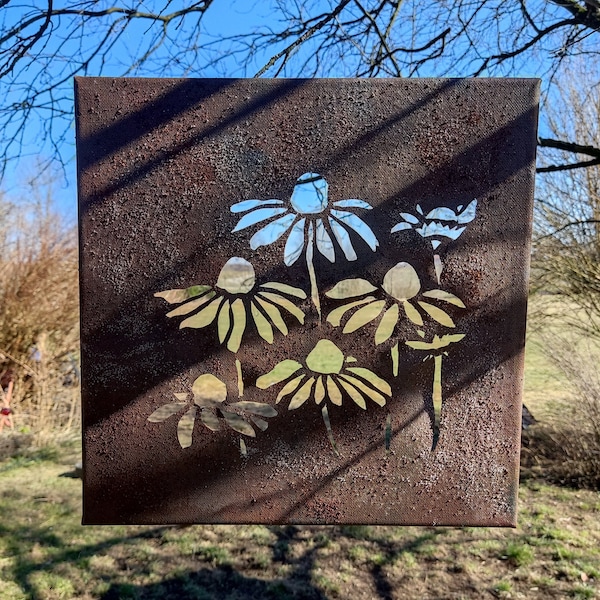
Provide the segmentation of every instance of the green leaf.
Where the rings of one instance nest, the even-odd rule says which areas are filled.
[[[345,299],[370,293],[378,289],[365,279],[359,278],[355,279],[348,279],[338,282],[332,289],[325,293],[326,296],[335,299]]]
[[[302,366],[298,361],[287,359],[280,362],[268,373],[259,377],[256,382],[256,386],[260,389],[265,389],[283,381],[299,370]]]
[[[270,405],[265,403],[246,401],[241,401],[234,403],[230,404],[229,406],[237,408],[244,412],[248,412],[257,415],[265,417],[273,417],[277,415],[277,411]]]
[[[171,304],[180,303],[204,293],[213,288],[210,286],[196,285],[183,289],[174,289],[157,292],[153,295],[156,297],[162,298]]]
[[[147,419],[150,422],[161,422],[165,420],[182,409],[182,408],[188,404],[187,402],[176,402],[163,405],[154,411]]]

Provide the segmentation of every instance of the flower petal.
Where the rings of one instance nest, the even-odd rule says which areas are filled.
[[[348,261],[353,261],[357,259],[357,256],[352,245],[349,235],[342,225],[329,216],[329,222],[335,237],[343,252]]]
[[[341,385],[346,391],[350,396],[351,398],[358,406],[364,410],[366,410],[366,404],[365,400],[360,391],[355,388],[348,382],[342,379],[339,380]]]
[[[153,412],[147,419],[150,422],[156,423],[157,422],[162,422],[176,413],[181,410],[181,408],[187,405],[187,402],[174,402],[172,403],[164,404]]]
[[[378,345],[383,343],[388,340],[391,336],[398,321],[399,312],[399,308],[397,304],[393,304],[389,309],[387,309],[382,318],[376,331],[375,338],[375,344]]]
[[[192,392],[194,396],[194,402],[199,406],[206,406],[208,402],[212,406],[214,402],[221,403],[225,401],[227,397],[227,391],[226,384],[212,374],[203,374],[196,379],[192,386]]]
[[[374,208],[370,204],[363,200],[357,199],[343,199],[345,200],[338,201],[333,203],[334,206],[342,208],[357,208],[370,209]]]
[[[322,219],[318,219],[316,222],[316,242],[317,248],[321,254],[327,258],[331,263],[335,262],[335,250],[330,236],[324,226]]]
[[[368,369],[361,367],[348,367],[347,370],[356,375],[364,379],[385,394],[391,396],[392,393],[390,385],[384,380]]]
[[[325,394],[325,390],[323,382],[323,377],[319,376],[316,381],[315,390],[315,396],[314,396],[316,404],[319,405],[324,398]]]
[[[349,382],[377,404],[380,406],[384,406],[386,403],[386,398],[381,394],[377,391],[370,388],[366,385],[360,380],[350,375],[345,374],[341,374],[340,377],[341,377]]]
[[[244,212],[256,208],[260,206],[266,206],[278,204],[283,204],[283,201],[276,199],[261,200],[257,199],[252,199],[239,202],[235,204],[230,207],[230,211],[233,213],[237,213]]]
[[[348,321],[343,329],[343,333],[351,333],[362,327],[373,320],[377,318],[385,306],[386,302],[385,300],[380,300],[375,302],[370,303],[356,311]]]
[[[284,262],[286,266],[290,266],[296,262],[300,256],[304,247],[304,229],[306,218],[302,218],[294,224],[288,238],[284,250]]]
[[[276,282],[267,282],[259,287],[273,289],[298,298],[303,299],[307,298],[307,294],[301,289],[287,284]]]
[[[295,394],[292,398],[288,406],[288,410],[293,410],[298,408],[309,398],[315,379],[314,377],[310,377]]]
[[[208,410],[204,409],[201,413],[200,417],[202,422],[206,427],[212,431],[219,431],[221,427],[220,422],[218,418],[215,414]]]
[[[282,381],[283,381],[299,370],[302,366],[298,361],[287,359],[280,362],[268,373],[259,377],[256,381],[256,386],[260,389],[265,389]]]
[[[405,222],[401,222],[397,224],[391,229],[392,233],[400,231],[405,230],[411,229],[412,227],[409,223]]]
[[[341,320],[346,313],[353,308],[361,305],[375,300],[375,296],[367,296],[367,297],[338,307],[330,312],[327,318],[327,322],[336,327],[340,325]]]
[[[238,298],[232,303],[231,308],[233,325],[229,339],[227,343],[227,348],[232,352],[237,352],[241,344],[242,337],[246,326],[246,309],[242,299]]]
[[[330,290],[324,294],[328,297],[335,299],[344,299],[358,296],[375,291],[377,288],[368,281],[360,278],[354,279],[346,279],[339,282]]]
[[[291,301],[284,297],[274,293],[268,292],[259,292],[258,296],[261,296],[270,301],[280,306],[285,309],[298,319],[298,321],[303,325],[305,316],[303,312],[295,305]]]
[[[457,222],[460,224],[466,224],[470,222],[475,218],[477,203],[477,199],[474,199],[463,211],[458,214]]]
[[[419,301],[418,304],[436,321],[444,326],[453,328],[455,327],[455,323],[447,313],[441,309],[435,306],[425,302]]]
[[[403,307],[408,318],[411,322],[418,326],[423,326],[423,320],[421,315],[418,311],[409,301],[405,300],[403,303]]]
[[[156,292],[153,296],[162,298],[171,304],[184,302],[189,299],[200,295],[211,289],[212,286],[196,285],[183,289],[175,289]]]
[[[297,216],[295,213],[289,213],[266,225],[253,235],[250,240],[250,246],[252,250],[256,250],[259,247],[272,244],[285,234],[289,228],[290,228]]]
[[[254,322],[257,330],[261,338],[268,342],[270,344],[272,344],[274,340],[273,329],[271,325],[264,316],[255,305],[254,303],[251,303],[251,311]]]
[[[243,216],[232,231],[231,233],[236,232],[283,213],[287,211],[287,208],[274,208],[261,208],[251,212]]]
[[[328,376],[326,381],[327,393],[329,398],[334,405],[341,406],[342,404],[342,395],[340,389],[331,376]]]
[[[265,431],[268,427],[268,422],[264,421],[264,420],[257,417],[251,415],[250,417],[251,421],[257,425],[261,430],[261,431]]]
[[[338,219],[347,226],[354,230],[369,246],[374,252],[379,244],[378,240],[369,226],[361,219],[351,212],[337,210],[333,209],[331,213],[334,217]]]
[[[228,333],[231,324],[230,309],[230,301],[226,299],[219,313],[217,322],[219,343],[223,343]]]
[[[228,406],[237,408],[242,411],[251,413],[259,416],[268,417],[273,417],[277,415],[277,411],[270,405],[265,403],[258,402],[244,401],[240,401],[231,404]]]
[[[178,440],[182,448],[186,448],[190,446],[192,442],[192,436],[197,408],[193,405],[181,418],[178,423],[177,432]]]
[[[257,301],[265,311],[270,318],[272,322],[282,334],[287,335],[288,329],[281,315],[280,311],[277,307],[270,303],[257,296]]]
[[[221,409],[221,412],[228,426],[239,433],[252,437],[256,437],[256,434],[252,426],[240,416],[234,413],[229,412]]]
[[[181,322],[179,326],[181,328],[189,327],[192,328],[202,328],[211,324],[215,319],[218,310],[223,301],[223,297],[219,297],[215,299],[203,309],[199,312]]]
[[[457,306],[461,308],[466,308],[466,307],[462,300],[456,296],[448,292],[438,289],[423,292],[423,296],[440,300]]]
[[[276,404],[278,404],[285,396],[299,388],[301,381],[307,376],[304,374],[302,374],[287,383],[281,390],[278,395],[276,399]]]

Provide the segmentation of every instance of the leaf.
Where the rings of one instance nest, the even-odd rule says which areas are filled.
[[[392,391],[390,385],[384,380],[378,376],[373,372],[363,367],[348,367],[347,370],[365,380],[385,394],[391,397]]]
[[[273,289],[278,291],[298,298],[303,299],[307,298],[307,294],[301,289],[284,283],[274,282],[270,282],[260,285],[261,288],[266,288]]]
[[[242,411],[251,413],[259,416],[268,417],[273,417],[277,415],[277,411],[270,405],[265,403],[246,401],[241,401],[234,403],[230,404],[229,406],[237,408]]]
[[[289,300],[281,295],[269,292],[260,291],[258,295],[263,297],[273,303],[277,304],[289,312],[302,324],[304,324],[305,315],[300,309]]]
[[[231,323],[230,308],[230,302],[227,298],[224,303],[219,313],[217,322],[219,342],[223,343],[229,331]]]
[[[147,419],[150,422],[156,423],[157,422],[161,422],[165,420],[174,414],[181,410],[181,408],[187,405],[187,402],[174,402],[172,403],[164,404],[153,412]]]
[[[220,411],[225,419],[228,426],[239,433],[246,435],[250,437],[256,437],[255,431],[251,425],[245,420],[240,416],[234,413],[220,409]]]
[[[260,208],[244,215],[240,220],[232,231],[234,233],[263,221],[281,214],[287,211],[287,208],[281,207],[283,208],[268,207],[270,208]]]
[[[373,208],[370,204],[363,200],[357,199],[347,199],[339,201],[333,203],[334,206],[342,208],[361,208],[369,210]]]
[[[236,353],[239,349],[244,331],[246,326],[246,310],[242,298],[238,298],[232,303],[231,308],[233,325],[229,339],[227,343],[227,348],[232,352]]]
[[[380,406],[384,406],[386,403],[386,398],[382,394],[375,390],[369,387],[363,382],[357,378],[350,375],[344,374],[339,375],[347,381],[357,388],[362,392],[368,397]]]
[[[346,279],[339,282],[331,289],[324,294],[328,297],[335,299],[345,299],[370,293],[378,289],[368,281],[361,278],[357,278],[355,279]]]
[[[366,411],[366,403],[364,398],[360,392],[346,381],[339,379],[340,383],[342,386],[350,396],[353,401],[361,408]]]
[[[154,296],[162,298],[171,304],[184,302],[189,299],[200,295],[211,289],[211,286],[197,285],[182,289],[176,289],[161,291],[154,294]]]
[[[214,320],[220,306],[223,301],[223,297],[219,297],[215,299],[207,306],[199,312],[181,322],[179,326],[181,328],[189,327],[192,328],[202,328],[211,324]]]
[[[336,383],[331,376],[328,376],[326,381],[327,393],[329,398],[334,405],[342,406],[342,395],[340,390]]]
[[[375,301],[375,296],[367,296],[365,298],[342,305],[338,307],[330,312],[327,318],[327,322],[336,327],[340,325],[342,319],[345,314],[352,309],[368,302]]]
[[[423,292],[423,296],[443,301],[457,306],[461,308],[466,308],[466,307],[462,300],[456,296],[448,292],[438,289]]]
[[[256,250],[258,247],[269,245],[275,242],[286,233],[293,223],[297,216],[295,213],[288,213],[261,228],[250,238],[250,246],[252,250]]]
[[[352,229],[365,241],[372,251],[376,251],[379,244],[378,240],[371,229],[364,221],[354,214],[349,212],[332,209],[331,212],[332,216],[340,220],[344,224]]]
[[[375,302],[370,303],[356,311],[352,317],[347,322],[343,329],[343,333],[351,333],[377,318],[385,307],[386,301],[384,300],[380,300]]]
[[[307,376],[304,374],[302,374],[287,383],[281,390],[278,395],[276,399],[276,404],[278,404],[285,396],[299,388],[301,381]]]
[[[323,377],[319,376],[316,380],[315,391],[315,401],[318,406],[324,398],[325,394],[325,390],[323,382]]]
[[[284,262],[286,266],[290,266],[296,262],[300,256],[304,247],[304,229],[306,218],[301,218],[292,228],[285,245],[284,250]]]
[[[315,379],[314,377],[310,377],[294,395],[290,401],[288,406],[288,410],[293,410],[298,408],[309,398]]]
[[[353,261],[357,259],[357,256],[352,245],[350,238],[345,228],[331,217],[329,217],[329,222],[335,237],[345,255],[346,259],[349,261]]]
[[[279,204],[283,204],[283,201],[276,199],[261,200],[257,199],[251,199],[236,203],[229,208],[232,213],[238,213],[253,209],[262,206],[274,205]]]
[[[257,330],[261,338],[268,342],[270,344],[272,344],[274,340],[273,329],[271,325],[264,316],[259,310],[253,302],[251,304],[251,311],[254,322]]]
[[[327,258],[331,263],[335,263],[335,251],[332,239],[324,226],[322,219],[318,219],[316,222],[316,236],[315,234],[317,248],[321,254]]]
[[[202,407],[209,406],[214,406],[214,403],[221,403],[225,401],[227,397],[227,391],[226,384],[215,376],[211,374],[203,374],[193,382],[192,389],[195,404]]]
[[[444,326],[454,328],[455,324],[451,318],[446,312],[442,310],[437,307],[425,302],[419,301],[418,304],[436,321]]]
[[[418,311],[409,301],[405,300],[403,303],[403,307],[406,314],[410,321],[414,324],[418,326],[423,326],[423,320],[421,315]]]
[[[178,423],[177,432],[177,436],[181,447],[185,449],[191,445],[195,418],[197,408],[193,405],[181,418]]]
[[[181,316],[189,313],[195,310],[213,298],[217,292],[211,291],[199,299],[191,301],[181,305],[167,313],[166,316],[170,318],[177,316]]]
[[[219,419],[215,414],[210,411],[205,409],[201,411],[201,415],[200,416],[201,420],[206,427],[212,431],[218,431],[221,429],[221,425]]]
[[[260,389],[265,389],[283,381],[303,367],[298,361],[287,359],[280,362],[268,373],[259,377],[256,381],[256,386]]]
[[[383,343],[388,340],[391,336],[398,321],[399,312],[399,308],[397,304],[393,304],[389,309],[387,309],[382,318],[376,331],[375,338],[375,344],[378,345]]]
[[[272,304],[268,302],[257,296],[256,300],[265,311],[270,318],[272,322],[283,335],[287,335],[288,331],[287,325],[285,323],[278,308]]]

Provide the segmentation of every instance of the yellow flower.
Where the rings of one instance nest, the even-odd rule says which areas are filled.
[[[204,328],[217,321],[219,343],[226,343],[228,350],[238,352],[249,318],[253,321],[258,334],[269,343],[273,343],[274,335],[273,326],[286,336],[288,329],[280,311],[284,309],[290,313],[303,325],[305,315],[287,296],[297,299],[306,299],[306,293],[300,289],[287,284],[272,282],[256,285],[255,271],[251,263],[240,257],[233,257],[223,266],[215,286],[205,285],[198,285],[183,289],[175,289],[158,292],[154,294],[172,304],[181,304],[166,315],[170,318],[192,314],[182,321],[179,328]]]

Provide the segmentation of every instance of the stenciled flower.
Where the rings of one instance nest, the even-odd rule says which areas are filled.
[[[268,423],[264,419],[278,415],[277,411],[271,406],[265,403],[242,401],[227,404],[227,388],[225,383],[212,374],[205,374],[198,377],[192,385],[192,392],[193,400],[191,404],[188,399],[188,393],[174,393],[177,402],[167,403],[157,409],[146,419],[152,423],[162,422],[185,409],[178,422],[177,433],[179,443],[182,448],[188,448],[192,443],[192,436],[195,422],[199,409],[201,423],[211,431],[219,431],[223,424],[241,434],[251,437],[256,437],[256,432],[254,426],[263,431],[268,428]],[[245,456],[245,443],[240,438],[240,449]]]
[[[448,356],[448,352],[444,349],[454,343],[461,341],[465,336],[465,334],[449,334],[441,336],[435,335],[429,343],[423,340],[413,340],[405,341],[406,345],[417,350],[428,351],[429,353],[423,360],[434,359],[433,393],[432,393],[434,413],[433,418],[433,440],[432,451],[436,448],[439,437],[443,401],[442,394],[442,362],[443,356]],[[416,331],[420,336],[424,335],[422,331]]]
[[[373,252],[377,249],[378,241],[370,227],[353,213],[342,209],[372,209],[371,205],[364,200],[356,199],[347,199],[334,202],[330,205],[328,194],[328,182],[318,173],[308,172],[299,177],[288,203],[278,199],[260,200],[246,200],[235,204],[229,209],[234,213],[245,213],[232,231],[236,232],[268,220],[272,220],[254,233],[250,240],[251,250],[274,243],[289,231],[284,250],[284,263],[289,266],[293,265],[304,252],[311,283],[311,298],[320,317],[320,304],[316,276],[313,263],[314,247],[333,264],[337,258],[332,237],[336,240],[348,261],[353,261],[358,259],[347,229],[352,230],[364,240]]]
[[[357,309],[345,323],[342,333],[351,333],[375,320],[383,313],[375,334],[375,344],[379,345],[387,341],[392,335],[399,321],[405,316],[415,325],[419,327],[424,326],[423,313],[436,322],[448,328],[455,328],[455,323],[449,314],[431,302],[440,301],[465,309],[464,303],[456,296],[448,292],[438,289],[421,292],[421,285],[417,272],[409,263],[401,262],[390,269],[384,277],[381,288],[386,294],[386,298],[378,299],[372,294],[379,290],[367,280],[359,278],[342,280],[324,295],[333,299],[342,300],[363,297],[337,307],[328,314],[327,321],[334,326],[340,326],[342,320],[348,312]],[[392,347],[393,374],[398,376],[398,343]]]
[[[197,285],[184,289],[175,289],[158,292],[154,294],[172,304],[181,304],[166,314],[169,318],[191,314],[180,323],[180,328],[203,328],[209,326],[216,320],[219,342],[225,344],[230,351],[236,353],[240,348],[242,337],[247,328],[247,321],[251,318],[260,337],[269,343],[273,343],[274,337],[273,326],[286,336],[288,329],[280,311],[284,309],[290,313],[303,325],[304,314],[287,296],[299,299],[306,299],[306,293],[301,289],[284,283],[268,282],[257,286],[254,267],[246,260],[239,257],[233,257],[226,262],[219,275],[215,286],[205,285]]]
[[[420,205],[416,206],[417,214],[401,213],[402,220],[391,229],[392,233],[404,230],[413,229],[424,238],[428,238],[435,252],[445,239],[456,240],[466,228],[466,225],[474,219],[476,214],[477,200],[473,199],[467,206],[459,205],[456,210],[446,207],[438,207],[431,210],[425,215]],[[434,253],[434,263],[437,279],[439,284],[443,266],[439,254]]]
[[[290,397],[288,410],[296,410],[312,397],[317,405],[322,405],[322,416],[334,451],[338,454],[331,428],[327,405],[327,401],[341,407],[345,394],[363,410],[367,408],[366,402],[368,398],[380,406],[386,405],[386,396],[391,396],[391,386],[369,369],[352,365],[357,360],[352,357],[345,357],[341,350],[330,340],[320,339],[302,364],[295,360],[288,359],[279,363],[268,373],[258,378],[255,385],[262,390],[286,381],[275,400],[277,404],[286,396]]]

